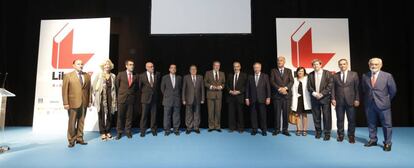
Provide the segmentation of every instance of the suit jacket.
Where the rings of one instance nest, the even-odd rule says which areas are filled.
[[[82,87],[80,81],[80,80],[78,76],[77,71],[74,71],[64,75],[63,79],[62,90],[63,105],[69,105],[69,108],[78,108],[82,106],[80,105],[84,105],[86,108],[89,104],[91,97],[90,93],[91,89],[90,88],[91,84],[90,80],[90,75],[82,71],[82,75],[84,80]]]
[[[182,96],[182,100],[186,102],[187,105],[194,104],[192,103],[200,104],[205,98],[205,90],[203,78],[201,75],[196,75],[196,82],[195,87],[192,81],[191,75],[185,75],[183,81]]]
[[[135,99],[135,97],[137,93],[138,87],[138,82],[137,77],[133,72],[132,77],[132,82],[130,87],[128,83],[128,78],[126,70],[124,71],[119,72],[116,78],[115,84],[117,89],[118,103],[126,103],[128,97],[131,99]]]
[[[234,89],[233,87],[234,79],[234,74],[232,73],[228,74],[228,76],[226,84],[226,91],[228,94],[227,99],[226,99],[228,103],[234,102],[236,101],[242,103],[244,103],[245,94],[247,82],[247,79],[248,77],[246,73],[240,72],[238,78],[237,82],[235,86],[235,90],[241,91],[240,92],[240,94],[235,96],[231,95],[229,92]]]
[[[335,100],[337,105],[344,105],[353,106],[353,102],[355,101],[359,101],[359,78],[357,73],[352,71],[348,71],[347,74],[346,78],[345,83],[342,82],[341,77],[341,72],[337,72],[333,77],[332,98],[334,100]]]
[[[332,76],[330,72],[326,70],[323,70],[322,75],[322,79],[321,79],[319,91],[323,96],[321,99],[317,100],[315,97],[311,96],[312,103],[313,102],[318,102],[323,104],[327,104],[330,103],[331,99],[331,94],[333,82],[332,81]],[[314,92],[316,92],[315,81],[315,73],[313,70],[308,76],[308,90],[311,94]]]
[[[266,99],[267,98],[271,98],[271,90],[270,86],[269,79],[268,75],[264,73],[261,73],[259,77],[258,85],[256,87],[255,82],[255,77],[254,75],[250,75],[248,78],[247,86],[246,91],[246,99],[249,99],[250,103],[251,102],[265,103]]]
[[[272,94],[274,99],[289,99],[291,95],[291,91],[290,91],[294,82],[291,69],[285,67],[283,71],[283,75],[281,75],[278,68],[275,68],[271,70],[270,83],[272,88],[273,94]],[[280,94],[277,89],[281,87],[287,87],[288,89],[288,94],[286,95]]]
[[[207,89],[207,99],[221,99],[222,97],[222,91],[220,90],[212,90],[211,91],[210,86],[221,86],[224,90],[225,86],[225,76],[224,72],[219,71],[219,80],[217,81],[214,80],[214,74],[212,69],[211,71],[207,71],[204,77],[204,80],[205,84],[204,84]]]
[[[392,75],[389,73],[383,71],[379,71],[379,73],[377,77],[376,82],[374,86],[371,85],[371,72],[369,72],[363,75],[362,80],[362,86],[364,94],[364,99],[367,105],[366,104],[365,108],[369,108],[370,103],[375,103],[375,104],[379,109],[383,110],[391,108],[391,101],[394,97],[396,94],[397,90],[395,82]]]
[[[173,87],[172,82],[170,75],[171,74],[167,74],[162,77],[160,89],[163,95],[163,99],[162,104],[164,106],[176,106],[176,107],[181,105],[181,98],[182,80],[181,76],[177,75],[175,75],[175,87]]]
[[[160,78],[160,73],[158,72],[154,72],[154,80],[153,87],[151,87],[150,83],[147,76],[147,72],[146,72],[139,74],[139,88],[141,95],[141,103],[144,104],[149,104],[153,101],[157,102],[158,101],[159,91],[158,93],[159,88]]]

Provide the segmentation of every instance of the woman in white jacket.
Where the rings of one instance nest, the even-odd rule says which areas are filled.
[[[292,101],[291,110],[295,113],[297,117],[296,129],[296,135],[298,136],[303,135],[301,136],[306,136],[307,134],[307,127],[308,123],[307,114],[310,113],[311,107],[310,93],[307,89],[307,74],[305,68],[301,67],[298,67],[295,73],[294,83],[291,90],[292,92]]]
[[[95,78],[93,81],[92,86],[93,102],[93,106],[97,108],[98,114],[99,130],[101,135],[101,139],[104,141],[111,139],[112,135],[110,133],[112,118],[113,114],[117,111],[117,102],[116,93],[115,80],[116,76],[110,72],[114,66],[111,60],[107,59],[100,65],[102,72],[96,74]]]

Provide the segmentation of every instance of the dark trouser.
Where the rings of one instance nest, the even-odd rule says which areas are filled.
[[[221,113],[222,99],[220,98],[216,98],[218,99],[207,99],[208,111],[208,125],[209,129],[219,129],[221,128],[220,124],[221,120]]]
[[[86,106],[85,108],[82,104],[81,107],[68,109],[68,114],[69,118],[67,134],[67,138],[70,144],[76,141],[83,141],[83,135],[84,123],[86,112]]]
[[[157,131],[156,116],[157,108],[157,104],[154,100],[147,104],[142,104],[142,113],[140,123],[140,127],[141,133],[145,133],[147,129],[147,123],[149,116],[150,118],[150,125],[151,131]]]
[[[100,134],[105,134],[110,133],[112,118],[112,114],[108,111],[106,115],[102,107],[98,113],[98,117],[99,129]]]
[[[196,130],[199,129],[200,121],[200,104],[196,103],[192,103],[194,104],[186,105],[186,110],[185,121],[187,129],[187,130],[196,129]]]
[[[355,119],[355,108],[346,104],[340,105],[337,104],[335,108],[336,109],[337,125],[337,130],[338,136],[344,136],[344,122],[345,114],[346,114],[348,121],[348,136],[355,136],[355,128],[356,124]]]
[[[164,111],[163,122],[164,130],[166,131],[170,131],[171,127],[171,117],[173,121],[173,128],[175,129],[179,129],[180,123],[180,106],[164,106]]]
[[[235,129],[243,130],[244,128],[244,121],[243,106],[242,102],[239,102],[235,100],[229,103],[228,104],[229,122],[229,129],[232,130],[237,130]]]
[[[118,134],[122,134],[125,128],[125,132],[128,134],[131,134],[131,129],[132,125],[133,115],[134,105],[133,100],[131,100],[124,103],[119,103],[118,106],[117,125],[117,132]]]
[[[321,118],[323,114],[323,130],[325,135],[330,135],[332,127],[331,107],[330,103],[324,104],[322,104],[318,102],[312,102],[312,112],[315,128],[315,129],[317,133],[322,133]]]
[[[369,104],[371,105],[367,105],[366,110],[368,122],[369,136],[371,141],[375,141],[376,142],[378,141],[377,134],[377,122],[379,118],[380,123],[381,123],[384,135],[384,144],[392,144],[391,140],[392,138],[392,123],[391,108],[382,110],[378,108],[374,103]]]
[[[274,107],[275,121],[275,131],[280,131],[281,119],[281,114],[283,118],[283,124],[282,131],[287,131],[288,129],[288,106],[289,102],[288,99],[275,99],[273,102]]]
[[[267,130],[267,126],[266,109],[266,105],[263,103],[254,102],[250,105],[251,115],[251,122],[253,131],[257,131],[258,127],[258,116],[257,111],[259,111],[260,121],[261,130],[264,132],[268,131]]]

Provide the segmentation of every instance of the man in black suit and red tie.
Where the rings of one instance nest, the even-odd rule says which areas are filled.
[[[142,113],[140,123],[140,128],[141,132],[140,136],[144,138],[147,127],[147,121],[150,116],[150,125],[151,131],[153,136],[157,136],[156,114],[157,112],[157,104],[159,97],[159,89],[160,77],[160,73],[154,71],[154,66],[152,62],[148,62],[145,64],[146,72],[143,73],[139,75],[139,88],[141,95]]]
[[[117,89],[118,99],[118,105],[117,128],[117,135],[115,139],[119,140],[122,136],[124,129],[127,137],[132,139],[132,134],[131,130],[133,117],[133,112],[135,103],[136,95],[138,88],[137,82],[137,78],[133,71],[134,69],[134,62],[128,58],[125,63],[126,70],[118,73],[115,84]]]
[[[312,64],[314,71],[309,74],[308,81],[308,90],[311,94],[312,113],[316,132],[315,138],[320,140],[322,132],[321,118],[323,114],[323,124],[324,140],[326,141],[330,140],[330,136],[332,127],[331,106],[331,102],[332,80],[332,76],[330,72],[326,70],[322,69],[322,62],[318,59],[312,60]]]
[[[258,116],[257,111],[259,111],[260,125],[263,136],[267,136],[267,127],[266,106],[270,104],[271,90],[269,82],[269,78],[267,74],[261,72],[261,64],[257,62],[253,66],[254,74],[249,76],[246,91],[246,97],[245,102],[247,106],[250,106],[251,116],[252,130],[251,135],[256,135],[258,126]]]
[[[282,134],[287,135],[285,136],[290,136],[290,133],[288,131],[288,115],[290,104],[291,94],[289,93],[294,81],[291,69],[285,67],[285,57],[279,56],[277,59],[277,68],[272,69],[271,72],[270,81],[273,93],[272,94],[274,108],[275,120],[275,129],[272,135],[275,136],[280,133],[281,116],[282,114],[283,119]]]

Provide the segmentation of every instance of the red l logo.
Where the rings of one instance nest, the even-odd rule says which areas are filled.
[[[312,67],[311,63],[313,59],[319,59],[324,63],[323,66],[336,54],[334,53],[313,53],[312,44],[312,29],[311,27],[307,28],[303,27],[305,23],[305,20],[299,27],[291,36],[291,44],[292,58],[292,62],[293,66],[297,68],[301,66],[305,68],[312,68]],[[302,34],[298,33],[302,31]]]
[[[53,37],[52,59],[52,66],[56,69],[68,69],[72,68],[72,66],[73,60],[78,59],[82,60],[85,65],[94,54],[92,53],[86,53],[76,54],[72,53],[73,47],[73,37],[74,29],[69,29],[69,31],[67,27],[68,23]]]

